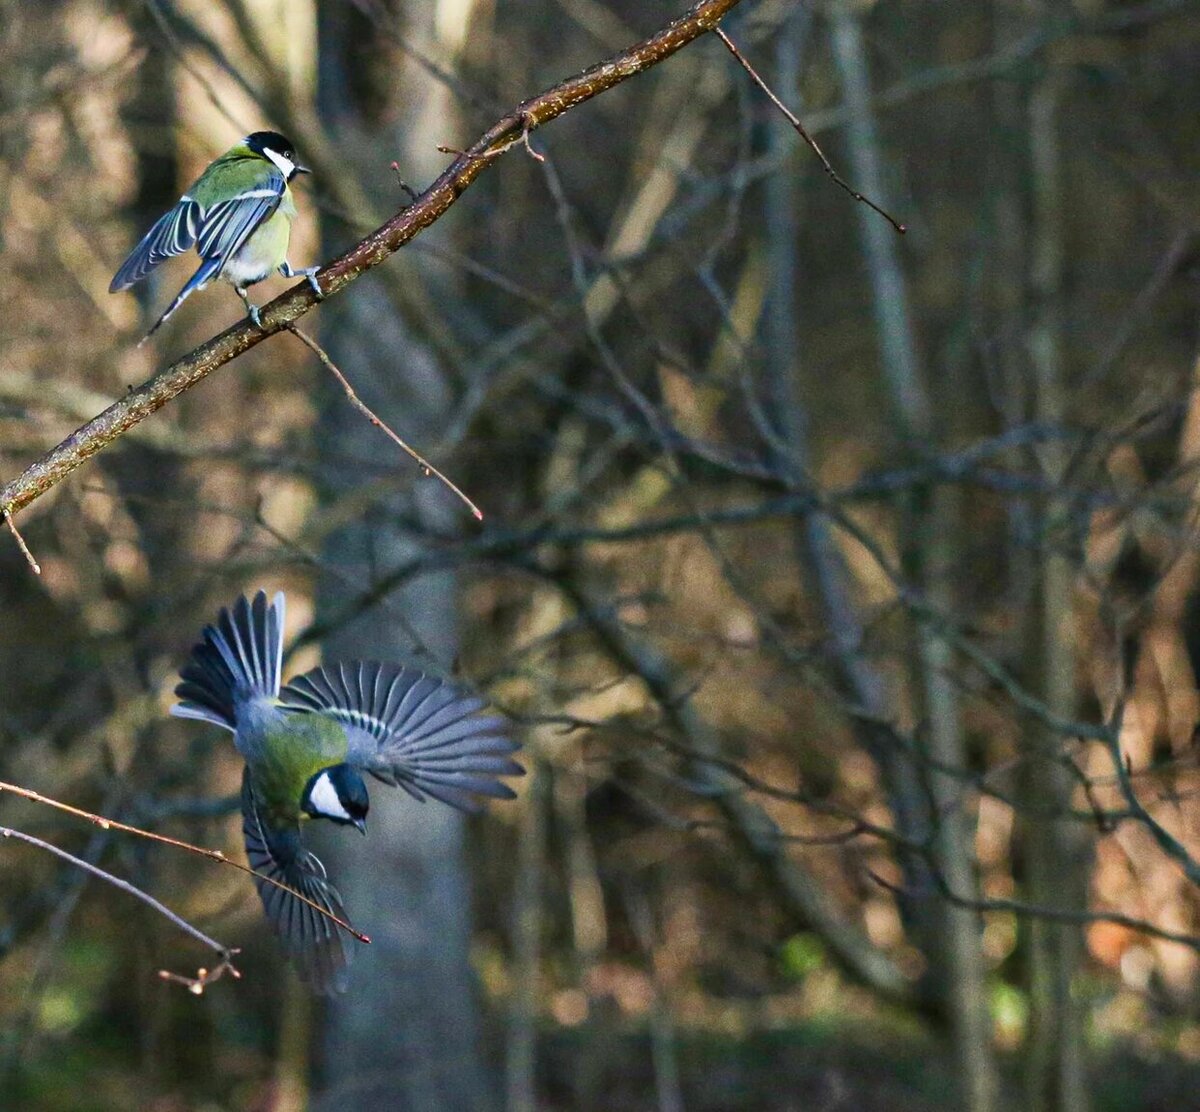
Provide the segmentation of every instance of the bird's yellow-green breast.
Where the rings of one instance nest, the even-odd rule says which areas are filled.
[[[289,244],[292,218],[297,214],[290,190],[285,186],[279,205],[271,215],[259,225],[233,257],[227,261],[222,271],[223,276],[237,286],[251,285],[269,276],[285,261]]]
[[[280,205],[275,211],[252,235],[242,253],[252,246],[255,256],[273,260],[272,269],[280,263],[286,255],[290,237],[291,223],[296,211],[289,190],[285,189]]]
[[[255,790],[272,825],[284,825],[307,817],[301,810],[301,796],[309,780],[320,770],[342,762],[348,753],[346,729],[337,721],[325,715],[304,713],[283,715],[270,726],[259,758],[254,761],[250,770]]]

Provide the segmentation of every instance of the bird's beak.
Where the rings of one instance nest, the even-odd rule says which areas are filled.
[[[311,174],[313,170],[295,163],[293,171],[296,174]]]
[[[366,822],[365,818],[360,818],[354,821],[353,825],[358,829],[361,834],[365,836],[367,832],[366,827]]]

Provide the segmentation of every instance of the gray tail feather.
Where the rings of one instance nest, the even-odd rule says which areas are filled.
[[[243,596],[230,608],[222,608],[214,625],[206,626],[200,642],[193,647],[189,661],[180,672],[181,682],[174,691],[182,701],[171,708],[173,716],[203,720],[235,732],[238,707],[257,699],[274,699],[278,694],[281,680],[282,646],[285,600],[282,592],[277,593],[269,605],[264,591],[259,590],[251,603]]]
[[[147,341],[174,313],[192,293],[204,287],[221,269],[222,257],[206,259],[177,295],[168,307],[156,321],[139,342],[139,347]]]

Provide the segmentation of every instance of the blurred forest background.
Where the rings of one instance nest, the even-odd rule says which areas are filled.
[[[203,624],[244,589],[288,591],[289,670],[355,657],[411,660],[477,689],[515,719],[526,745],[520,799],[469,819],[376,788],[370,838],[322,829],[312,839],[373,946],[360,948],[346,997],[314,1002],[285,968],[245,875],[3,795],[0,818],[125,876],[221,940],[241,947],[242,981],[223,980],[198,997],[157,979],[159,968],[191,972],[209,955],[142,905],[26,844],[0,845],[0,1108],[41,1110],[556,1109],[1127,1110],[1200,1108],[1200,822],[1197,748],[1200,191],[1200,5],[1179,0],[746,0],[724,26],[850,181],[910,225],[906,237],[842,192],[714,35],[568,114],[504,156],[438,224],[306,320],[366,399],[484,507],[482,526],[363,419],[295,337],[276,335],[144,423],[19,517],[42,577],[0,532],[0,779],[238,856],[240,760],[224,735],[166,718],[177,670]],[[460,149],[521,100],[655,31],[686,8],[680,0],[0,0],[0,477],[7,480],[104,405],[243,314],[224,286],[194,297],[147,347],[134,344],[191,270],[167,263],[137,298],[105,291],[132,243],[216,155],[253,129],[283,130],[315,174],[301,183],[293,264],[331,259],[402,206]]]

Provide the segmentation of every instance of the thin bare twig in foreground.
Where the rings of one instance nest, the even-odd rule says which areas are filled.
[[[684,14],[648,38],[524,101],[490,127],[414,201],[316,275],[324,299],[336,294],[368,270],[379,265],[439,218],[455,203],[484,170],[502,156],[510,140],[541,127],[574,108],[658,64],[713,29],[742,0],[697,0]],[[187,389],[311,310],[319,299],[309,282],[301,282],[261,309],[262,328],[245,320],[212,338],[131,391],[29,466],[20,476],[0,488],[0,515],[9,520],[93,456]]]
[[[242,976],[232,963],[232,958],[239,950],[222,945],[207,935],[140,888],[44,840],[12,828],[0,827],[0,837],[19,840],[39,848],[101,879],[141,901],[166,918],[179,929],[212,950],[217,956],[219,964],[211,971],[201,968],[196,978],[190,978],[163,970],[158,975],[166,980],[186,984],[193,993],[200,995],[205,986],[227,972],[236,979]]]
[[[12,516],[11,507],[5,507],[0,513],[4,520],[19,549],[25,558],[34,574],[41,575],[40,565],[33,556],[21,533],[18,529]]]
[[[0,793],[7,792],[37,803],[46,805],[87,821],[105,830],[116,830],[180,849],[226,864],[279,888],[306,904],[362,942],[370,944],[370,938],[334,914],[303,895],[288,885],[229,858],[221,851],[199,846],[104,817],[11,783],[0,781]]]
[[[908,228],[879,205],[855,189],[838,174],[817,142],[808,132],[799,118],[783,103],[722,28],[718,25],[713,31],[751,78],[785,117],[803,140],[818,157],[824,170],[834,183],[858,202],[863,204],[880,215],[890,223],[897,233],[904,235]]]
[[[241,974],[228,959],[223,959],[212,969],[201,967],[194,978],[167,970],[159,970],[158,975],[163,981],[182,985],[195,995],[202,995],[205,989],[227,973],[236,979],[241,979]]]
[[[363,414],[371,424],[380,429],[416,462],[426,474],[435,476],[467,506],[477,520],[483,520],[483,513],[475,503],[451,480],[409,445],[361,400],[348,380],[318,342],[290,321],[285,327],[291,332],[314,353],[322,364],[331,372],[342,388],[351,404]]]
[[[545,162],[545,155],[534,149],[530,139],[531,126],[526,123],[520,134],[493,148],[487,153],[492,155],[505,152],[519,144],[523,144],[526,151],[533,159],[539,162]],[[435,148],[441,153],[450,154],[458,156],[483,157],[479,154],[471,155],[470,153],[445,144],[440,144]],[[407,189],[402,181],[401,186]]]

